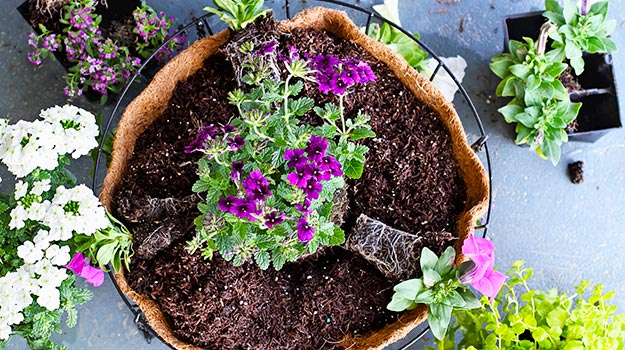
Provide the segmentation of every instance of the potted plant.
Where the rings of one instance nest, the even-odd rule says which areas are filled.
[[[41,111],[40,119],[30,122],[20,121],[11,126],[6,119],[0,119],[0,161],[16,179],[14,191],[0,195],[0,259],[2,263],[0,270],[0,347],[4,347],[13,336],[22,336],[32,349],[63,349],[49,339],[52,332],[60,333],[61,316],[65,316],[66,326],[73,327],[77,322],[77,306],[89,300],[92,295],[90,291],[75,284],[77,275],[96,287],[104,282],[104,272],[100,267],[110,263],[117,272],[124,263],[127,268],[131,252],[131,237],[126,229],[109,215],[86,185],[76,185],[74,175],[66,169],[70,154],[74,159],[86,154],[97,145],[98,128],[93,114],[68,104],[62,107],[57,106]]]
[[[563,8],[554,0],[546,0],[546,11],[507,17],[504,21],[504,42],[506,53],[492,57],[491,70],[502,79],[497,90],[497,95],[515,97],[509,104],[500,110],[508,122],[517,122],[517,144],[527,143],[540,155],[549,159],[555,164],[559,159],[559,146],[568,139],[588,142],[594,142],[610,130],[621,126],[610,52],[616,50],[616,46],[608,37],[614,27],[614,21],[606,19],[608,4],[604,2],[596,2],[590,7],[585,0],[579,9],[573,2],[566,0]],[[562,86],[569,95],[564,97]],[[570,114],[563,111],[570,107]],[[526,94],[524,90],[530,90],[534,92]],[[545,70],[546,65],[553,69]],[[570,106],[566,101],[573,102]]]
[[[120,288],[141,307],[149,323],[167,343],[178,349],[192,349],[204,347],[317,348],[321,347],[380,348],[402,338],[426,317],[424,305],[398,316],[384,309],[392,298],[392,287],[401,280],[416,276],[421,247],[427,246],[439,255],[450,245],[459,250],[486,207],[488,192],[484,170],[468,144],[455,110],[435,88],[389,48],[365,36],[342,12],[318,8],[307,10],[292,20],[276,23],[262,8],[262,1],[218,1],[213,11],[230,24],[231,29],[196,42],[172,60],[157,74],[150,85],[128,106],[117,127],[111,160],[100,199],[130,227],[137,253],[130,271],[115,275]],[[389,269],[383,267],[400,260],[409,268]],[[403,244],[394,246],[391,233],[399,235]]]
[[[475,309],[454,311],[454,319],[446,338],[438,342],[438,349],[595,349],[621,349],[625,344],[625,314],[616,314],[616,307],[606,303],[614,297],[614,292],[604,293],[603,284],[596,285],[589,290],[590,281],[582,281],[576,287],[576,293],[572,295],[553,289],[547,291],[532,289],[529,283],[534,271],[530,268],[523,268],[523,261],[516,261],[508,273],[510,278],[496,298],[490,300],[484,296],[481,300],[481,306]],[[457,332],[462,333],[462,339],[456,339]]]
[[[141,65],[142,60],[148,57],[169,38],[175,19],[167,17],[163,12],[158,13],[144,2],[134,1],[130,2],[110,1],[110,5],[92,0],[70,0],[64,1],[49,0],[45,1],[25,1],[18,9],[33,28],[36,34],[30,33],[28,42],[34,49],[28,53],[28,60],[37,66],[41,65],[42,61],[52,54],[62,63],[68,72],[66,76],[67,87],[63,90],[68,97],[81,96],[85,92],[89,98],[106,102],[108,92],[117,93],[124,87],[127,81]],[[184,41],[184,36],[173,40],[156,54],[156,61],[163,61],[169,59],[175,50],[182,48]]]

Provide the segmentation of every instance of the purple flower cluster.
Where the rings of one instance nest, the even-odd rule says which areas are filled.
[[[127,80],[141,64],[141,59],[131,56],[127,47],[119,46],[112,40],[102,36],[102,32],[99,28],[99,20],[93,9],[88,3],[83,2],[79,4],[70,4],[65,7],[65,18],[67,26],[60,35],[54,34],[42,27],[43,34],[39,36],[30,33],[28,43],[35,49],[27,54],[29,61],[36,65],[40,65],[43,59],[53,52],[63,50],[68,61],[73,65],[67,78],[68,85],[64,90],[67,96],[74,96],[81,95],[84,88],[91,88],[104,96],[110,90],[116,91],[124,86]],[[138,52],[143,56],[142,50],[147,52],[147,56],[168,37],[168,30],[175,21],[175,18],[166,18],[164,12],[157,15],[153,9],[145,6],[134,13],[147,13],[151,14],[143,17],[134,16],[137,21],[137,26],[136,30],[141,38],[146,39],[146,44],[138,43]],[[174,50],[181,48],[186,40],[184,36],[173,39],[156,57],[162,60],[170,58]]]
[[[135,22],[134,33],[138,34],[142,41],[137,48],[139,53],[146,58],[151,55],[150,48],[159,46],[171,37],[169,30],[176,20],[173,16],[168,18],[164,12],[157,13],[149,7],[145,6],[133,11],[133,17]],[[183,35],[175,38],[159,51],[155,57],[157,61],[164,62],[170,59],[175,51],[181,49],[186,41],[186,37]]]
[[[278,59],[281,61],[289,63],[295,60],[296,60],[300,59],[300,55],[298,50],[296,47],[292,46],[288,46],[288,53],[285,55],[280,52],[278,52]],[[306,52],[301,55],[305,57],[304,58],[308,59],[308,56]]]
[[[269,181],[263,176],[260,170],[254,170],[241,182],[241,186],[244,191],[244,195],[240,192],[241,197],[231,195],[226,197],[220,198],[218,202],[218,209],[224,212],[232,214],[242,219],[246,219],[252,222],[259,218],[267,228],[271,228],[282,223],[286,217],[284,213],[265,207],[266,198],[272,195],[269,185]],[[242,171],[243,163],[239,162],[232,162],[232,169],[232,178],[238,179]]]
[[[322,92],[326,94],[331,91],[333,93],[339,95],[343,95],[349,87],[357,83],[364,84],[371,81],[375,81],[377,78],[368,64],[360,60],[349,58],[340,59],[332,55],[323,55],[319,54],[310,61],[315,72],[315,78],[319,88]]]
[[[237,134],[238,129],[230,124],[226,124],[220,127],[217,127],[213,125],[203,126],[197,134],[195,139],[184,149],[184,153],[191,153],[195,151],[201,151],[206,149],[207,141],[216,141],[225,140],[229,151],[236,151],[242,148],[245,144],[245,139],[241,136]]]
[[[312,135],[309,141],[304,149],[287,149],[283,156],[287,163],[287,168],[295,170],[287,175],[287,179],[291,186],[295,186],[303,190],[306,196],[305,201],[301,204],[295,204],[296,209],[304,215],[298,222],[298,237],[303,243],[311,240],[314,233],[314,228],[308,224],[307,216],[310,212],[309,207],[313,199],[318,199],[323,187],[321,182],[326,181],[335,176],[340,176],[343,174],[340,163],[333,157],[326,154],[328,146],[328,141],[322,137]]]

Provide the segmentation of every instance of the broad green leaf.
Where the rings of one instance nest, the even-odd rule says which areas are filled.
[[[512,59],[510,59],[509,54],[506,54],[505,58],[498,59],[494,58],[493,59],[489,66],[492,72],[500,78],[503,79],[508,76],[510,72],[509,68],[513,63]]]
[[[584,70],[584,61],[582,57],[580,56],[578,57],[570,58],[570,63],[574,70],[576,75],[578,75],[578,76],[582,74]]]
[[[254,253],[254,258],[256,262],[261,270],[265,270],[269,267],[270,263],[270,255],[267,251],[263,251],[259,250]]]
[[[109,263],[113,257],[114,252],[117,246],[117,242],[113,242],[104,245],[98,249],[96,256],[96,260],[97,260],[100,266],[101,266],[105,265]]]
[[[533,128],[536,123],[536,121],[532,116],[527,113],[520,113],[515,116],[516,121],[520,123],[529,128]]]
[[[465,300],[464,299],[457,290],[452,290],[442,302],[447,305],[456,308],[463,308],[466,304]]]
[[[600,39],[605,47],[605,51],[608,52],[612,52],[617,51],[617,47],[615,43],[611,39],[607,38],[600,38]]]
[[[546,11],[548,11],[556,13],[562,13],[562,8],[557,0],[545,0],[545,7]]]
[[[440,274],[436,271],[432,269],[428,268],[425,268],[422,270],[423,274],[423,281],[426,287],[431,287],[442,279]]]
[[[444,276],[450,272],[453,268],[455,263],[455,259],[456,253],[454,248],[451,246],[446,248],[446,249],[441,255],[438,259],[433,269],[438,272],[440,276]]]
[[[415,303],[422,304],[430,304],[435,301],[434,300],[434,294],[432,290],[425,288],[424,288],[415,296],[414,301]]]
[[[394,287],[394,291],[402,295],[402,296],[413,301],[417,294],[422,291],[425,287],[421,279],[409,279],[398,284]]]
[[[563,15],[562,14],[555,11],[547,11],[543,13],[543,16],[547,18],[551,22],[556,25],[560,26],[566,23]]]
[[[553,165],[556,165],[559,161],[561,154],[561,150],[559,145],[554,141],[547,138],[544,138],[542,145],[539,148],[542,153],[551,161]]]
[[[498,112],[502,114],[508,123],[512,122],[516,120],[516,115],[520,113],[523,113],[524,109],[520,106],[517,104],[510,104],[509,102],[509,104],[505,106],[498,109]]]
[[[563,328],[568,317],[568,313],[564,310],[560,309],[555,309],[548,313],[546,318],[547,324],[551,327],[556,327]]]
[[[606,52],[606,48],[603,42],[600,38],[594,37],[590,37],[587,39],[587,43],[586,50],[590,53]]]
[[[427,270],[425,269],[433,270],[438,260],[438,259],[437,255],[428,248],[424,247],[421,252],[420,261],[420,265],[422,270]]]
[[[343,165],[343,169],[344,173],[348,178],[355,179],[359,179],[362,175],[364,168],[364,163],[355,159],[347,159]]]
[[[432,331],[432,333],[436,339],[440,340],[444,338],[450,323],[451,318],[451,314],[453,309],[451,306],[440,303],[434,303],[429,306],[428,313],[428,323]]]
[[[562,13],[567,24],[570,24],[575,25],[577,21],[576,22],[577,16],[577,11],[578,9],[576,4],[572,1],[568,0],[564,0]]]
[[[522,79],[526,79],[528,76],[530,72],[530,68],[524,64],[514,64],[509,67],[511,73],[516,76]]]
[[[608,1],[601,1],[599,2],[595,2],[588,10],[587,15],[600,15],[604,18],[606,18],[608,10]]]
[[[397,293],[395,293],[392,298],[391,302],[387,305],[387,309],[391,311],[399,312],[404,310],[413,304],[413,303],[412,299],[406,298],[401,294]]]

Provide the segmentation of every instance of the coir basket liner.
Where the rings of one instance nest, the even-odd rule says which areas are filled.
[[[462,242],[472,230],[475,222],[486,211],[488,199],[488,184],[485,170],[467,142],[459,117],[451,104],[443,96],[436,87],[407,64],[403,59],[388,48],[364,35],[344,12],[322,8],[312,8],[301,13],[293,19],[280,23],[280,30],[286,32],[296,28],[305,29],[310,28],[331,33],[343,39],[351,41],[363,48],[368,54],[385,63],[402,83],[411,90],[415,97],[437,113],[450,134],[454,154],[462,177],[466,185],[466,206],[459,216],[456,229],[459,236],[455,249],[459,252]],[[230,36],[229,30],[198,41],[176,57],[157,74],[151,83],[126,109],[117,127],[111,161],[100,196],[104,205],[110,208],[113,196],[122,181],[137,140],[150,124],[157,120],[165,109],[178,82],[186,79],[202,67],[204,60],[217,52]],[[422,306],[405,313],[396,322],[368,335],[357,337],[347,335],[340,345],[354,349],[380,349],[404,337],[426,318],[426,308]],[[150,324],[165,341],[177,349],[201,349],[176,339],[158,305],[146,295],[140,294],[130,289],[123,272],[114,276],[122,291],[138,304]],[[457,262],[465,258],[459,253]]]

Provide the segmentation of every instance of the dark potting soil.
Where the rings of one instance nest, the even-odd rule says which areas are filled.
[[[575,162],[569,163],[567,167],[569,177],[572,183],[578,184],[583,182],[584,180],[583,173],[583,169],[584,163],[581,161],[577,161]]]
[[[579,82],[577,77],[574,74],[574,72],[571,66],[567,66],[567,68],[559,75],[558,79],[562,83],[569,93],[576,92],[582,90],[582,87]]]
[[[332,348],[347,334],[364,334],[396,321],[398,314],[385,310],[397,282],[386,279],[376,268],[360,257],[340,248],[327,249],[323,253],[286,265],[281,271],[261,270],[254,264],[235,267],[218,256],[207,262],[198,253],[189,254],[184,245],[193,235],[193,218],[198,214],[193,205],[201,199],[192,193],[198,156],[182,153],[201,125],[226,122],[235,112],[226,102],[226,94],[235,87],[232,69],[220,54],[206,60],[203,68],[187,80],[179,83],[164,115],[140,136],[123,183],[116,195],[113,210],[130,226],[138,253],[127,276],[131,287],[138,292],[147,294],[159,304],[176,336],[185,341],[210,349],[309,349]],[[465,203],[465,188],[452,153],[449,135],[435,113],[417,101],[383,64],[366,55],[359,47],[324,33],[312,31],[297,31],[281,38],[281,49],[293,43],[303,52],[333,54],[358,58],[369,63],[378,78],[375,83],[357,87],[346,99],[347,117],[354,117],[359,108],[372,116],[371,124],[378,137],[365,142],[370,148],[363,178],[349,183],[350,215],[353,222],[360,212],[401,229],[413,232],[424,230],[455,232],[457,217]],[[319,93],[313,84],[307,83],[303,93],[321,103],[335,98]],[[445,246],[439,238],[433,237],[429,245],[439,253]],[[347,233],[353,223],[348,222],[343,226]],[[314,122],[314,117],[306,116],[305,121]]]

